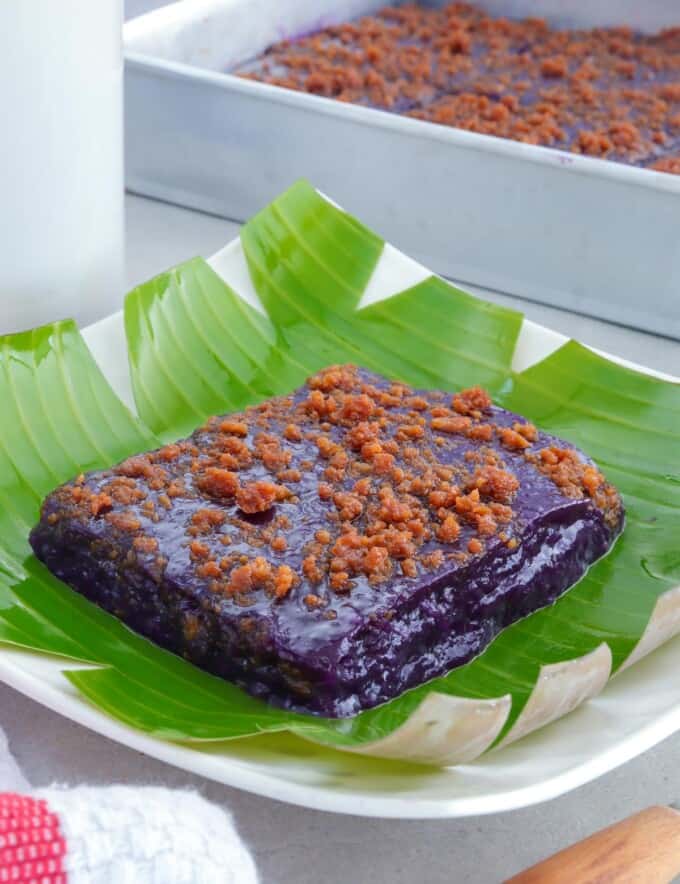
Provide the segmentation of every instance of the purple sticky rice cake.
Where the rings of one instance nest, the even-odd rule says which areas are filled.
[[[319,373],[291,395],[270,400],[232,416],[211,418],[188,439],[130,458],[114,468],[77,477],[48,495],[30,539],[34,552],[58,578],[160,646],[280,707],[333,717],[347,717],[374,706],[474,658],[506,626],[557,599],[609,550],[624,524],[620,497],[586,456],[567,443],[543,433],[517,415],[494,406],[481,388],[451,393],[414,390],[352,366],[334,366]]]

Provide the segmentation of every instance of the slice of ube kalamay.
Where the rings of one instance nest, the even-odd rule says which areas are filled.
[[[60,579],[149,639],[279,707],[333,717],[347,717],[386,701],[475,657],[508,625],[555,600],[583,576],[589,565],[607,552],[624,526],[621,498],[584,453],[493,404],[480,387],[452,393],[416,390],[351,365],[326,368],[289,396],[271,399],[237,414],[211,418],[189,438],[128,459],[114,468],[76,477],[47,496],[30,542],[38,558]]]

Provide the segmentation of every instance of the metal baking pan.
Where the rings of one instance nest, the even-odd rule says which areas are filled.
[[[133,191],[243,221],[301,176],[308,179],[400,248],[445,276],[680,339],[680,177],[464,131],[237,78],[225,72],[263,51],[271,42],[375,10],[384,0],[183,0],[126,23],[126,148],[127,186]],[[553,23],[589,26],[627,24],[645,31],[680,23],[678,0],[601,0],[590,4],[561,0],[484,0],[484,9],[509,16],[543,15]]]

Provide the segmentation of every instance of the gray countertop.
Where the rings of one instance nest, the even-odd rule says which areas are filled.
[[[0,723],[6,730],[13,750],[33,785],[121,782],[195,788],[233,812],[239,828],[253,849],[265,884],[371,884],[411,884],[414,880],[429,884],[483,884],[497,882],[602,826],[653,803],[667,803],[680,796],[680,734],[614,772],[566,796],[537,807],[476,819],[424,822],[367,819],[333,815],[284,805],[203,780],[127,749],[66,720],[0,684]],[[127,200],[128,224],[127,249],[128,282],[131,286],[180,261],[197,254],[208,256],[236,235],[238,227],[231,222],[132,196]],[[512,298],[488,293],[487,297],[523,310],[529,318],[608,351],[660,369],[678,373],[680,359],[679,343]]]

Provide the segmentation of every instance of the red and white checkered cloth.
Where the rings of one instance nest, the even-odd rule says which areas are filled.
[[[61,831],[58,816],[50,810],[47,801],[12,793],[0,793],[0,882],[35,882],[41,884],[67,884],[66,872],[64,860],[67,848],[65,839]]]
[[[0,884],[148,884],[257,884],[257,876],[252,857],[238,835],[228,814],[193,792],[157,788],[103,787],[53,788],[28,793],[27,785],[8,752],[4,736],[0,730]]]

